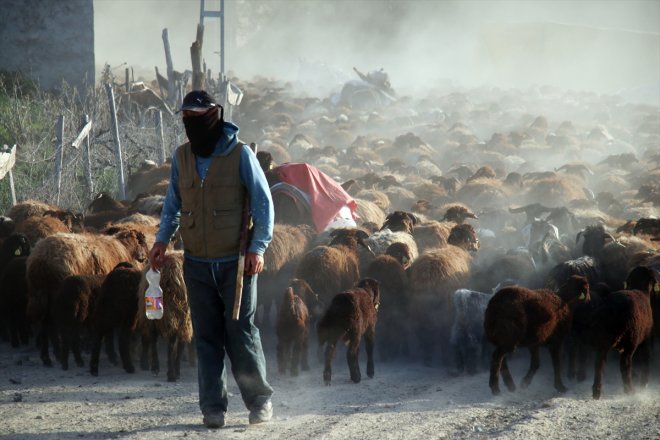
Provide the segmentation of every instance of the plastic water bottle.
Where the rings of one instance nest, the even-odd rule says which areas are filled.
[[[160,272],[150,268],[146,274],[146,278],[148,283],[148,287],[145,292],[145,307],[146,317],[151,320],[163,318],[163,299],[162,297],[163,293],[160,284]]]

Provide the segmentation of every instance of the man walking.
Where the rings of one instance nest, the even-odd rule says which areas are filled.
[[[178,147],[172,160],[170,181],[162,211],[159,231],[149,257],[151,266],[159,270],[165,257],[167,245],[179,227],[184,245],[184,276],[190,305],[198,359],[199,402],[205,427],[216,429],[224,426],[228,402],[224,359],[227,354],[244,402],[249,411],[250,424],[269,421],[272,417],[271,388],[266,379],[266,367],[259,331],[254,324],[257,296],[257,274],[263,270],[263,254],[272,238],[274,213],[269,188],[256,157],[249,147],[238,140],[238,126],[223,120],[222,109],[206,91],[192,91],[185,96],[182,107],[183,122],[189,142]],[[235,292],[243,206],[247,194],[254,226],[246,255],[242,299],[238,321],[231,318]]]

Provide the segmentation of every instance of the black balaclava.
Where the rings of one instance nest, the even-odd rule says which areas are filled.
[[[218,119],[218,107],[213,107],[203,114],[199,116],[189,117],[183,117],[183,121],[186,133],[191,145],[192,152],[197,156],[206,158],[210,156],[223,133],[223,128],[222,119]]]

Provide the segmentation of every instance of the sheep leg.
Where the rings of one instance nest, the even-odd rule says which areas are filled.
[[[632,381],[632,358],[634,351],[632,350],[626,350],[621,354],[620,359],[620,369],[625,393],[628,394],[634,393],[634,389]]]
[[[530,366],[528,371],[521,382],[521,388],[526,389],[531,383],[535,374],[540,366],[539,350],[537,346],[528,347],[530,354]]]
[[[349,336],[351,341],[347,349],[347,362],[349,367],[350,375],[351,380],[355,383],[359,383],[361,380],[361,376],[358,357],[359,351],[359,339],[353,335]],[[356,344],[355,339],[358,339]]]
[[[515,392],[516,388],[514,381],[511,375],[508,367],[508,363],[506,357],[504,357],[502,361],[502,367],[501,369],[503,380],[505,384],[510,392]]]
[[[636,358],[638,358],[640,362],[640,372],[641,370],[640,379],[640,386],[646,387],[648,383],[649,372],[650,368],[650,345],[651,347],[650,339],[648,339],[638,347],[636,351]]]
[[[367,356],[367,375],[369,378],[373,378],[375,373],[374,368],[374,357],[373,355],[375,343],[375,328],[373,325],[365,334],[365,345]]]
[[[298,367],[299,369],[302,347],[303,342],[302,340],[302,336],[297,336],[293,342],[292,340],[292,348],[290,362],[290,372],[292,376],[297,376],[299,372]]]
[[[70,337],[71,349],[73,353],[75,362],[78,367],[84,367],[84,361],[82,357],[81,350],[81,341],[80,334],[75,329],[71,328],[69,331],[71,332]],[[63,355],[64,358],[64,352]]]
[[[493,351],[490,369],[489,386],[491,389],[493,395],[500,395],[499,381],[499,377],[502,365],[504,358],[504,353],[501,349],[497,348]]]
[[[328,342],[326,346],[325,353],[325,366],[323,376],[324,382],[327,387],[331,384],[331,365],[334,358],[335,353],[336,349],[336,341],[332,342]]]
[[[149,350],[150,344],[148,335],[142,334],[141,337],[140,366],[141,370],[145,371],[149,369]]]
[[[73,333],[72,329],[68,326],[64,326],[61,330],[61,337],[62,341],[60,357],[60,361],[62,370],[68,370],[69,366],[68,361],[71,344]]]
[[[285,338],[279,338],[277,346],[277,354],[278,370],[280,374],[285,374],[288,366],[287,363],[289,351],[289,341]]]
[[[586,367],[588,351],[589,349],[586,344],[580,342],[578,349],[578,359],[577,382],[583,382],[586,378]]]
[[[118,365],[117,356],[115,348],[114,334],[114,330],[110,329],[105,335],[105,341],[106,355],[108,358],[110,363],[115,366]]]
[[[152,375],[157,376],[159,373],[159,362],[157,342],[158,340],[158,333],[156,328],[153,325],[149,332],[148,339],[149,337],[149,349],[151,361],[151,369]]]
[[[122,366],[127,373],[134,373],[135,369],[132,362],[130,348],[130,343],[131,333],[129,328],[120,328],[118,336],[119,352],[120,357],[122,362]]]
[[[568,354],[567,378],[572,380],[576,377],[576,373],[577,369],[576,365],[576,361],[580,344],[575,337],[571,337],[569,341]]]
[[[557,391],[563,393],[568,390],[563,384],[561,377],[561,344],[549,346],[554,372],[554,386]]]
[[[44,366],[51,367],[53,366],[49,353],[49,345],[48,338],[49,340],[48,332],[48,328],[45,322],[44,322],[41,327],[38,334],[38,338],[40,349],[40,357]]]
[[[602,349],[597,352],[595,364],[594,381],[592,388],[592,393],[593,399],[598,399],[601,397],[602,385],[602,377],[608,349]]]
[[[301,369],[304,371],[309,371],[310,368],[308,362],[308,341],[309,337],[310,336],[306,335],[302,338],[301,349]]]
[[[179,338],[175,336],[171,336],[168,340],[168,359],[167,378],[168,382],[175,382],[179,377],[179,373],[177,364],[180,360]]]
[[[101,347],[104,334],[100,332],[93,332],[92,337],[92,347],[90,361],[90,374],[95,377],[98,376],[99,366],[99,362]],[[107,332],[105,336],[107,337]]]

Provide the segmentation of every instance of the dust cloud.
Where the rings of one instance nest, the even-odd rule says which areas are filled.
[[[660,101],[660,2],[649,0],[528,1],[340,0],[226,0],[226,69],[243,78],[261,75],[296,81],[316,94],[336,90],[343,81],[355,78],[352,67],[366,71],[383,67],[388,72],[396,91],[415,93],[436,86],[478,86],[484,84],[502,87],[524,87],[537,84],[604,93],[621,93],[635,100]],[[168,27],[175,70],[190,69],[189,47],[195,37],[200,9],[198,0],[95,0],[95,42],[97,64],[107,62],[114,67],[124,63],[152,79],[155,65],[164,72],[165,62],[161,31]],[[205,19],[204,58],[215,76],[219,70],[220,27],[218,19]],[[206,9],[220,9],[220,0],[206,2]]]

